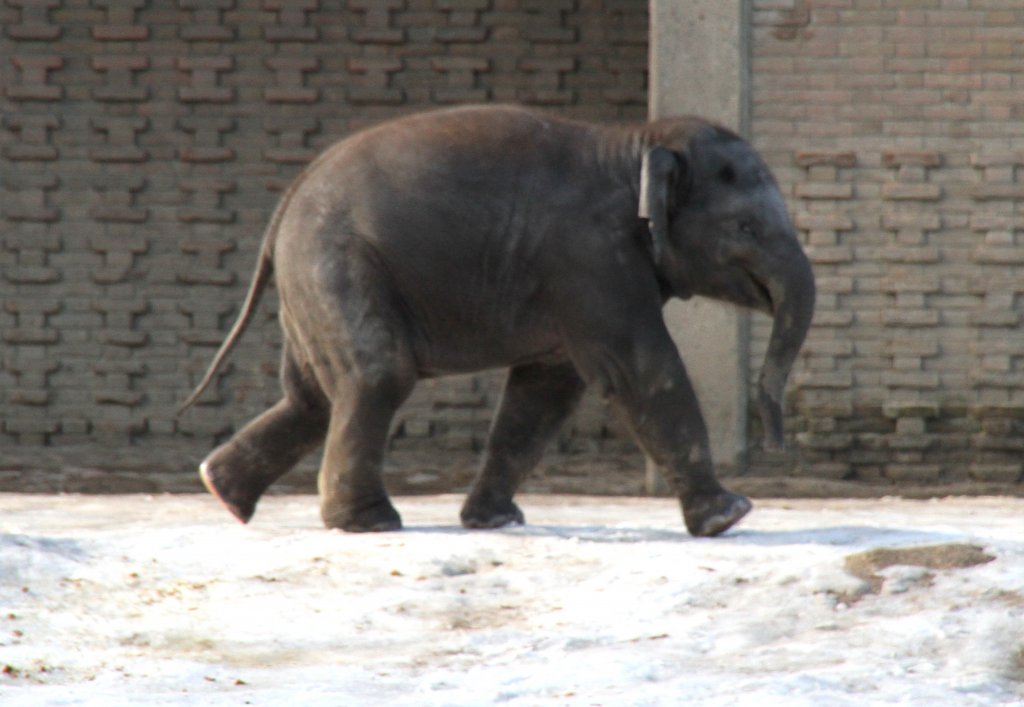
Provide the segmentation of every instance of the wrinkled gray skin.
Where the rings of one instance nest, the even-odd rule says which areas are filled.
[[[815,294],[813,276],[772,176],[758,154],[735,134],[696,118],[624,127],[593,126],[510,107],[469,107],[406,117],[351,136],[324,152],[291,186],[272,217],[244,309],[186,408],[201,394],[247,324],[272,273],[277,280],[284,340],[281,400],[211,453],[199,468],[206,486],[239,520],[248,522],[263,492],[303,456],[325,443],[319,478],[322,518],[327,527],[355,531],[393,530],[402,525],[382,483],[382,460],[392,418],[420,378],[510,366],[479,474],[460,513],[464,527],[491,528],[525,520],[512,496],[589,384],[597,387],[623,416],[644,451],[664,468],[681,501],[686,526],[694,536],[718,535],[742,518],[752,507],[747,499],[724,489],[714,477],[706,427],[682,361],[663,321],[662,306],[671,297],[709,296],[768,313],[775,320],[760,380],[759,403],[769,445],[782,442],[782,398],[785,381],[810,324]]]

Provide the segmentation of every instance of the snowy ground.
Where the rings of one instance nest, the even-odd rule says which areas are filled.
[[[761,501],[745,523],[719,539],[695,540],[685,534],[676,504],[666,500],[527,496],[520,500],[531,525],[498,531],[464,531],[456,525],[459,497],[397,498],[407,529],[399,534],[348,535],[320,528],[315,497],[266,498],[250,527],[237,524],[207,496],[0,496],[0,699],[2,705],[633,705],[991,705],[1024,703],[1024,499]]]

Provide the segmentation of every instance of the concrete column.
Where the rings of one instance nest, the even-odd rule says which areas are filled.
[[[651,119],[689,114],[701,115],[747,135],[749,0],[650,0],[649,114]],[[666,321],[680,351],[694,385],[710,432],[713,458],[719,472],[742,471],[745,464],[748,379],[749,323],[748,314],[734,307],[703,298],[695,298],[686,302],[671,301],[665,309]],[[647,486],[650,493],[664,492],[664,478],[650,459],[647,464]]]

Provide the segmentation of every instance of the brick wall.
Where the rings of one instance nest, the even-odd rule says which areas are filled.
[[[194,465],[209,449],[278,397],[276,375],[279,341],[273,295],[266,298],[255,323],[203,402],[179,420],[173,412],[209,362],[243,298],[263,228],[278,194],[305,163],[327,144],[369,123],[424,107],[469,102],[519,102],[597,120],[644,119],[646,112],[647,13],[642,0],[2,0],[0,12],[0,489],[192,488]],[[397,420],[394,452],[476,450],[485,436],[501,375],[494,374],[423,384]],[[610,427],[600,403],[590,398],[559,444],[562,450],[631,449]],[[419,473],[424,483],[446,473],[444,455],[435,455],[436,470]]]
[[[273,295],[200,406],[178,420],[173,410],[202,373],[242,299],[263,228],[280,190],[319,149],[355,129],[394,115],[439,104],[511,100],[597,120],[642,119],[646,112],[647,14],[641,0],[0,0],[0,489],[194,489],[194,464],[237,427],[276,399],[279,340]],[[818,274],[820,306],[789,391],[790,452],[751,454],[751,473],[890,483],[1021,482],[1024,441],[1024,257],[1018,245],[1024,226],[1024,10],[1015,0],[752,0],[752,136],[779,176]],[[396,420],[390,471],[393,489],[456,488],[466,480],[485,437],[502,376],[497,373],[423,383]],[[576,478],[580,489],[640,490],[636,448],[593,395],[558,439],[557,451],[580,453],[557,461],[559,479]],[[591,473],[595,461],[625,458],[626,484]],[[751,369],[759,365],[770,323],[754,316]],[[289,480],[309,489],[315,458]],[[551,477],[556,463],[545,463],[539,482]]]
[[[818,275],[819,297],[814,327],[795,375],[790,400],[797,450],[786,457],[755,453],[755,472],[783,468],[811,477],[904,483],[987,482],[1021,483],[1024,445],[1024,242],[1024,6],[1017,0],[755,0],[753,5],[752,116],[753,135],[779,176]],[[763,350],[768,324],[759,319],[755,325],[754,361]]]

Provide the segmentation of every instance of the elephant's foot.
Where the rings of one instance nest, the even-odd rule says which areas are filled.
[[[513,524],[520,525],[526,524],[524,515],[518,506],[510,500],[503,502],[486,502],[471,500],[467,500],[460,513],[461,522],[464,527],[470,529],[494,529]]]
[[[387,498],[371,504],[355,507],[350,505],[332,504],[323,504],[321,514],[324,523],[327,528],[343,530],[347,532],[382,532],[399,530],[403,527],[400,515]]]
[[[742,519],[752,508],[751,502],[743,496],[723,490],[717,493],[693,497],[685,502],[683,512],[686,527],[694,537],[711,537],[721,534]]]
[[[256,489],[249,485],[240,484],[233,480],[229,469],[217,464],[212,455],[202,462],[199,468],[199,475],[206,489],[236,518],[243,523],[248,523],[255,511],[257,503],[265,488]]]

